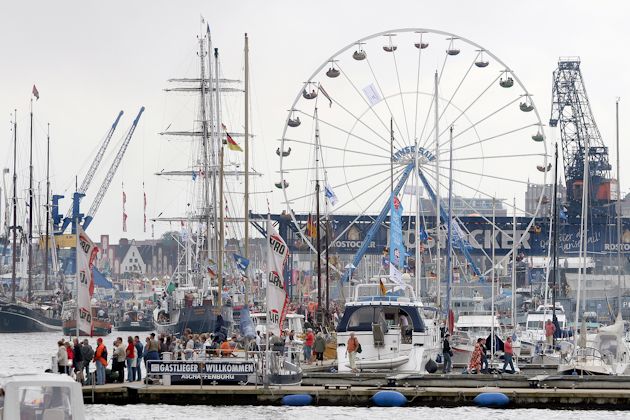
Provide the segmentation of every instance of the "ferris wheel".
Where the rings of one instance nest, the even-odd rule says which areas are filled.
[[[302,240],[314,251],[316,244],[294,213],[312,213],[317,196],[324,191],[334,194],[335,204],[327,203],[327,213],[352,215],[373,215],[376,223],[392,194],[400,199],[406,214],[429,218],[430,214],[442,216],[436,230],[444,229],[448,213],[465,241],[476,242],[465,225],[456,223],[461,217],[476,216],[493,225],[488,203],[493,201],[504,216],[519,215],[530,230],[545,198],[542,194],[526,206],[525,192],[529,183],[544,185],[550,168],[543,125],[532,96],[512,69],[486,48],[459,36],[438,30],[407,28],[373,34],[347,45],[325,60],[300,87],[286,118],[280,146],[276,152],[280,161],[278,188],[282,190],[288,208]],[[512,236],[512,228],[494,222],[497,236]],[[334,233],[331,244],[347,233],[346,229]]]

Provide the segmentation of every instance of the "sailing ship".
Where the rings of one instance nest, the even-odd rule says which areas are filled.
[[[28,228],[26,233],[18,224],[17,173],[17,117],[14,113],[13,130],[13,193],[11,210],[12,225],[7,227],[7,232],[12,232],[12,271],[11,296],[0,299],[0,333],[46,332],[53,331],[61,331],[62,325],[61,316],[61,292],[55,293],[48,289],[48,241],[46,241],[46,250],[44,274],[43,295],[35,298],[34,294],[33,263],[35,253],[32,245],[33,235],[32,225],[34,216],[33,171],[33,104],[31,98],[30,121],[30,156],[29,175]],[[24,276],[28,279],[26,294],[21,301],[16,295],[18,284]],[[49,176],[49,150],[50,138],[48,134],[47,163],[47,195],[49,196],[50,187]],[[26,257],[20,256],[23,275],[18,276],[18,254],[27,253]],[[39,96],[35,86],[33,86],[33,96]],[[49,219],[48,214],[49,208],[47,199],[47,233]],[[18,250],[18,230],[21,236],[20,240],[21,244]],[[25,258],[28,262],[28,267],[23,267]]]
[[[193,138],[192,157],[193,166],[181,171],[161,171],[158,176],[188,178],[193,184],[194,195],[191,199],[187,214],[175,217],[159,217],[152,220],[181,223],[182,229],[175,239],[179,244],[178,264],[167,288],[153,313],[153,319],[157,332],[181,335],[187,330],[196,333],[213,332],[227,334],[233,323],[233,303],[229,293],[224,290],[225,224],[224,174],[224,144],[232,150],[239,147],[228,132],[221,117],[221,95],[227,92],[241,92],[241,90],[226,85],[239,81],[219,78],[219,49],[213,49],[209,25],[206,33],[199,37],[199,52],[200,76],[196,78],[172,79],[168,81],[180,84],[165,90],[172,92],[198,93],[199,115],[194,118],[196,128],[192,131],[166,131],[160,134],[171,136],[187,136]]]

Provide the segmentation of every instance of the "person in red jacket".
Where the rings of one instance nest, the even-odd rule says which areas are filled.
[[[65,342],[65,344],[68,360],[67,365],[66,372],[68,375],[72,375],[73,368],[72,370],[71,366],[73,365],[74,359],[74,352],[70,342]]]
[[[107,349],[103,343],[103,339],[99,337],[97,340],[97,346],[94,357],[94,361],[96,365],[97,370],[96,371],[97,377],[96,381],[97,385],[105,385],[105,368],[107,365]]]
[[[303,347],[304,357],[305,361],[309,364],[313,363],[312,362],[312,348],[315,340],[315,336],[312,329],[308,327],[307,331],[306,336]]]
[[[511,336],[508,336],[504,344],[504,359],[503,372],[506,372],[506,369],[508,365],[509,364],[511,368],[511,372],[509,373],[515,373],[515,369],[513,363],[513,351],[512,340]]]

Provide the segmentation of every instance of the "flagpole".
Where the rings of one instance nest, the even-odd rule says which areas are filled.
[[[17,111],[15,108],[14,113],[13,134],[14,139],[13,158],[13,196],[12,200],[13,208],[13,212],[12,219],[13,217],[12,230],[13,230],[12,237],[13,241],[12,248],[12,294],[11,301],[15,303],[17,256],[17,182],[16,161],[17,139]]]
[[[76,297],[75,295],[76,309],[76,319],[75,323],[76,335],[78,341],[80,333],[79,328],[79,319],[80,315],[79,308],[79,272],[79,265],[80,235],[80,229],[78,217],[76,219],[76,228],[75,261]]]
[[[50,213],[50,205],[49,201],[50,197],[50,183],[49,174],[50,152],[50,125],[48,122],[47,131],[47,142],[46,185],[46,217],[45,240],[45,251],[44,290],[48,290],[49,268],[48,264],[49,252],[49,235]]]
[[[440,308],[441,304],[441,266],[440,229],[441,225],[440,218],[440,166],[439,135],[439,112],[438,108],[439,104],[438,87],[438,75],[436,70],[434,77],[435,103],[435,123],[436,165],[436,201],[435,205],[436,211],[436,265],[437,287],[437,307]]]
[[[27,296],[30,303],[32,299],[32,237],[33,239],[32,230],[33,206],[33,101],[31,97],[30,102],[30,143],[29,166],[29,206],[28,229],[28,292]]]
[[[317,250],[316,254],[317,260],[317,277],[318,297],[317,295],[318,302],[317,311],[320,315],[320,320],[321,322],[322,299],[322,287],[321,276],[322,272],[321,267],[321,255],[320,222],[320,195],[319,172],[319,134],[318,113],[317,106],[315,109],[315,135],[316,143],[315,147],[316,173],[315,187],[316,201],[316,242]]]

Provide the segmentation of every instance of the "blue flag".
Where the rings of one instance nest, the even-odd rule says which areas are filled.
[[[233,254],[234,259],[237,266],[242,272],[245,272],[250,262],[249,260],[237,254]]]
[[[402,269],[404,266],[406,254],[402,234],[402,217],[403,209],[402,204],[398,198],[394,196],[390,203],[390,262],[398,269]]]
[[[420,227],[419,238],[421,242],[424,242],[428,240],[428,235],[422,224]]]

